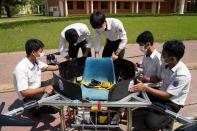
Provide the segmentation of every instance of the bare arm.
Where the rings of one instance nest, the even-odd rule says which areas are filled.
[[[143,82],[157,83],[161,81],[161,79],[159,79],[159,78],[155,76],[149,77],[144,76],[138,79]]]
[[[28,89],[21,91],[20,92],[23,97],[28,97],[33,96],[39,94],[46,93],[51,94],[53,91],[53,87],[51,86],[45,86],[47,87],[43,87],[34,89]]]
[[[60,37],[59,48],[60,55],[61,55],[65,57],[66,56],[68,56],[68,52],[65,51],[65,43],[68,41],[65,41],[65,37],[64,39],[61,35]]]
[[[164,100],[168,100],[172,95],[165,91],[160,90],[156,89],[146,86],[145,89],[145,91],[159,98]]]
[[[130,89],[131,92],[134,92],[142,90],[146,91],[146,92],[155,96],[159,98],[164,100],[168,100],[172,95],[165,91],[160,90],[149,87],[144,85],[143,83],[138,80],[139,83],[132,87]]]
[[[48,65],[47,70],[48,71],[57,71],[59,69],[58,65]]]

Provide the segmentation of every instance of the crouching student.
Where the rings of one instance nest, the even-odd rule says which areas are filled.
[[[82,23],[75,23],[70,25],[69,25],[63,29],[63,31],[61,33],[59,47],[60,54],[66,58],[68,60],[70,60],[74,58],[77,58],[80,47],[82,51],[84,57],[91,57],[91,44],[92,46],[91,39],[91,34],[87,26],[88,25],[86,25]],[[68,51],[69,52],[65,51],[65,44],[68,43]]]
[[[144,58],[143,56],[142,64],[141,66],[143,70],[142,72],[142,76],[138,78],[143,82],[148,82],[150,77],[153,76],[157,76],[159,74],[161,65],[161,54],[155,49],[154,44],[154,39],[153,34],[149,31],[144,31],[137,37],[136,41],[139,45],[139,48],[142,53],[144,53]]]
[[[134,92],[142,90],[146,91],[153,105],[154,104],[160,105],[160,106],[170,110],[176,113],[184,106],[189,90],[191,79],[191,75],[188,69],[184,63],[181,60],[184,54],[185,48],[184,44],[180,41],[168,41],[164,43],[162,53],[162,58],[164,62],[161,67],[161,71],[160,72],[159,77],[150,77],[150,82],[157,82],[161,80],[163,82],[160,88],[161,89],[154,89],[150,87],[146,86],[140,81],[138,81],[139,83],[132,87],[130,89],[131,92]],[[134,130],[144,130],[142,131],[150,130],[152,131],[161,129],[166,128],[172,123],[172,119],[167,115],[161,112],[151,108],[137,108],[133,113],[133,122]]]
[[[26,103],[27,102],[34,100],[39,100],[42,96],[44,93],[51,94],[53,93],[53,87],[50,85],[49,85],[42,87],[41,82],[41,72],[44,71],[54,71],[58,70],[58,66],[56,65],[48,65],[37,59],[45,54],[43,54],[43,49],[44,45],[40,40],[36,39],[31,39],[26,42],[25,47],[26,53],[26,57],[21,60],[16,66],[13,72],[13,82],[14,86],[16,89],[20,100],[21,100]],[[53,113],[57,112],[57,109],[55,108],[43,106],[44,107],[38,108],[34,108],[31,110],[33,114],[39,114],[38,112],[42,110],[43,111],[45,111],[49,113]]]

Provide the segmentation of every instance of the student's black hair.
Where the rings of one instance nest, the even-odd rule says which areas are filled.
[[[154,39],[153,34],[149,31],[145,31],[143,32],[137,37],[136,42],[138,43],[142,43],[144,46],[148,41],[152,46],[154,42]]]
[[[68,29],[65,33],[65,37],[66,41],[70,44],[72,44],[76,43],[79,37],[79,36],[76,30],[72,28],[70,29]]]
[[[102,13],[98,11],[97,11],[93,13],[92,13],[90,17],[90,23],[94,29],[96,29],[101,28],[103,23],[105,22],[106,16]]]
[[[183,56],[185,51],[185,46],[182,41],[174,40],[170,41],[168,41],[164,43],[163,47],[163,51],[161,51],[166,53],[168,57],[177,57],[175,58],[179,61]]]
[[[29,55],[34,51],[38,51],[39,49],[43,49],[44,46],[43,42],[37,39],[31,39],[27,40],[27,41],[25,45],[25,48],[27,56],[31,56]]]

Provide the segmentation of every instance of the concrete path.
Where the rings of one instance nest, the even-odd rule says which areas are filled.
[[[16,64],[17,63],[25,56],[25,52],[17,52],[13,53],[4,53],[0,54],[0,61],[1,59],[0,66],[0,102],[2,101],[6,101],[6,105],[3,111],[4,112],[13,108],[13,107],[17,107],[20,105],[16,105],[17,101],[16,102],[17,97],[12,84],[12,72]],[[190,41],[185,41],[186,50],[185,55],[183,59],[183,62],[187,64],[190,69],[192,76],[192,80],[190,90],[186,104],[186,106],[179,113],[185,116],[197,116],[197,104],[193,104],[197,102],[197,40],[192,40]],[[13,129],[16,131],[20,131],[22,130],[26,131],[33,130],[59,130],[59,119],[59,115],[55,114],[46,119],[37,120],[37,122],[36,126],[32,127],[4,127],[3,126],[2,131],[9,131]],[[134,62],[138,62],[141,58],[142,60],[142,53],[138,50],[138,45],[133,44],[135,45],[128,45],[126,51],[125,58]],[[44,73],[42,80],[46,80],[52,77],[52,74],[52,72]],[[161,51],[162,47],[162,43],[155,43],[156,48],[160,51]],[[46,54],[58,51],[56,49],[54,50],[46,50],[45,53]],[[59,55],[57,60],[61,61],[63,60]],[[141,56],[141,57],[135,57],[137,56]],[[45,118],[45,116],[42,117]]]

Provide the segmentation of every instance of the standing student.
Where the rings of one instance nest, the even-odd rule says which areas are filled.
[[[106,43],[103,50],[102,57],[112,57],[113,59],[117,59],[118,57],[123,58],[124,56],[125,49],[127,42],[127,37],[126,32],[122,23],[120,20],[113,18],[106,18],[106,16],[102,13],[98,11],[91,14],[90,19],[90,23],[94,29],[95,35],[94,41],[95,55],[97,57],[99,57],[100,48],[100,36],[103,34],[107,39],[106,38]]]

